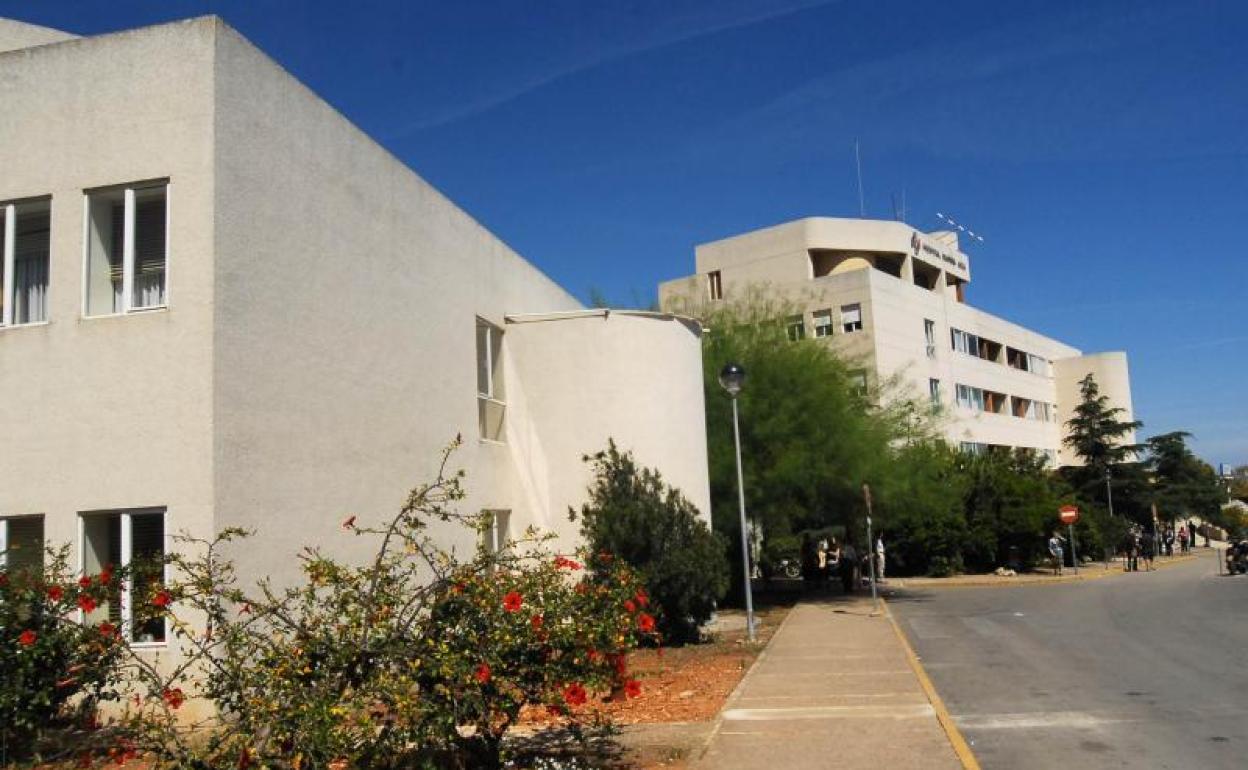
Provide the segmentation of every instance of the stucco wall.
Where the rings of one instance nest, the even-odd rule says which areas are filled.
[[[1125,421],[1135,420],[1131,395],[1128,360],[1125,352],[1103,352],[1064,359],[1056,362],[1055,370],[1059,400],[1059,417],[1062,423],[1074,416],[1074,409],[1081,402],[1080,381],[1090,373],[1094,378],[1102,395],[1108,397],[1107,405],[1111,408],[1118,408],[1123,410],[1117,419]],[[1071,450],[1063,448],[1061,458],[1064,465],[1078,465],[1082,462]],[[1134,431],[1122,438],[1122,443],[1131,444],[1137,442]]]
[[[0,18],[0,52],[42,45],[73,39],[77,36],[55,29],[26,23],[10,19]]]
[[[280,580],[294,575],[293,555],[302,544],[318,543],[349,559],[363,556],[373,544],[343,534],[339,522],[349,513],[373,524],[397,511],[410,487],[431,477],[440,448],[459,433],[465,440],[453,463],[466,469],[469,494],[461,509],[516,508],[517,483],[508,445],[480,442],[476,409],[475,316],[503,325],[503,314],[580,308],[576,301],[229,28],[221,26],[217,39],[216,122],[217,345],[214,359],[215,459],[218,523],[258,528],[260,537],[239,556],[244,574],[269,574]],[[449,542],[468,545],[469,532],[445,532]]]
[[[666,482],[680,489],[711,524],[700,330],[692,321],[651,314],[593,311],[573,317],[521,318],[506,326],[509,351],[516,375],[509,390],[509,405],[514,407],[509,425],[523,493],[539,527],[561,534],[564,544],[575,543],[580,524],[568,523],[567,509],[581,507],[593,476],[581,456],[603,450],[611,438],[623,450],[632,451],[641,466],[660,468]]]
[[[78,511],[167,505],[167,529],[207,533],[211,509],[211,335],[213,250],[211,221],[212,35],[209,25],[189,22],[0,53],[0,200],[51,195],[50,313],[47,325],[0,329],[0,433],[5,441],[0,463],[0,515],[45,513],[45,537],[54,542],[76,541]],[[82,318],[84,189],[163,177],[170,178],[169,310],[91,319]]]

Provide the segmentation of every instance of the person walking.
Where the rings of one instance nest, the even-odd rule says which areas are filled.
[[[876,577],[878,582],[883,582],[885,578],[885,546],[883,542],[881,533],[877,538],[875,546],[876,564]]]
[[[852,543],[847,540],[840,550],[840,577],[845,595],[852,594],[857,583],[858,563],[857,553]]]
[[[1153,564],[1156,546],[1156,541],[1151,531],[1145,530],[1141,536],[1140,547],[1145,564],[1145,571],[1151,571],[1154,569]]]
[[[1061,537],[1057,532],[1053,532],[1048,541],[1048,550],[1054,561],[1054,574],[1058,576],[1062,575],[1064,563],[1064,554],[1063,541]]]
[[[1173,557],[1174,553],[1173,552],[1174,543],[1176,538],[1174,530],[1171,526],[1167,526],[1164,533],[1163,538],[1165,555],[1168,557]]]
[[[1124,558],[1124,571],[1138,571],[1138,543],[1137,534],[1134,527],[1127,530],[1124,535],[1121,547]]]
[[[1180,523],[1177,536],[1180,544],[1180,552],[1183,554],[1187,554],[1189,550],[1188,529]]]

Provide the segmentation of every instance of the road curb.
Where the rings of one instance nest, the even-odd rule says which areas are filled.
[[[906,654],[907,659],[934,711],[954,751],[965,770],[981,770],[981,767],[936,690],[904,632],[892,614],[887,601],[880,599],[887,617]]]

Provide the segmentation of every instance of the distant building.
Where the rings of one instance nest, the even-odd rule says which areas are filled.
[[[921,232],[901,222],[854,219],[808,218],[697,246],[695,275],[663,283],[659,290],[661,308],[697,314],[704,305],[743,298],[753,287],[766,286],[792,304],[796,312],[787,322],[790,338],[819,338],[859,363],[863,388],[896,377],[907,395],[937,404],[946,415],[945,434],[954,445],[975,452],[1007,447],[1031,448],[1060,464],[1077,464],[1077,458],[1063,446],[1064,424],[1079,401],[1079,380],[1093,373],[1102,393],[1133,420],[1126,353],[1116,352],[1085,355],[1071,346],[966,305],[966,288],[971,279],[970,261],[953,232]]]
[[[667,314],[588,310],[220,20],[210,17],[85,38],[0,19],[0,229],[3,254],[0,339],[0,547],[10,568],[37,558],[42,541],[73,543],[84,571],[166,549],[180,530],[202,539],[229,525],[258,531],[234,552],[242,581],[270,575],[278,584],[298,575],[299,548],[312,544],[337,557],[360,560],[375,544],[344,534],[340,524],[349,513],[374,523],[397,512],[412,484],[431,479],[441,448],[462,432],[465,444],[452,463],[467,470],[465,510],[494,513],[491,546],[532,526],[561,534],[569,551],[578,537],[566,514],[584,501],[590,473],[581,456],[605,448],[609,436],[679,487],[710,520],[699,325]],[[118,619],[132,642],[164,649],[164,627],[132,627],[126,591],[91,617]],[[432,529],[462,553],[475,534]]]

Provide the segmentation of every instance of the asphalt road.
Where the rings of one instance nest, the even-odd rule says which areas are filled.
[[[983,768],[1248,768],[1248,576],[1217,577],[1212,553],[1197,560],[1148,573],[1132,573],[1089,582],[1014,588],[957,588],[900,592],[889,603]]]

